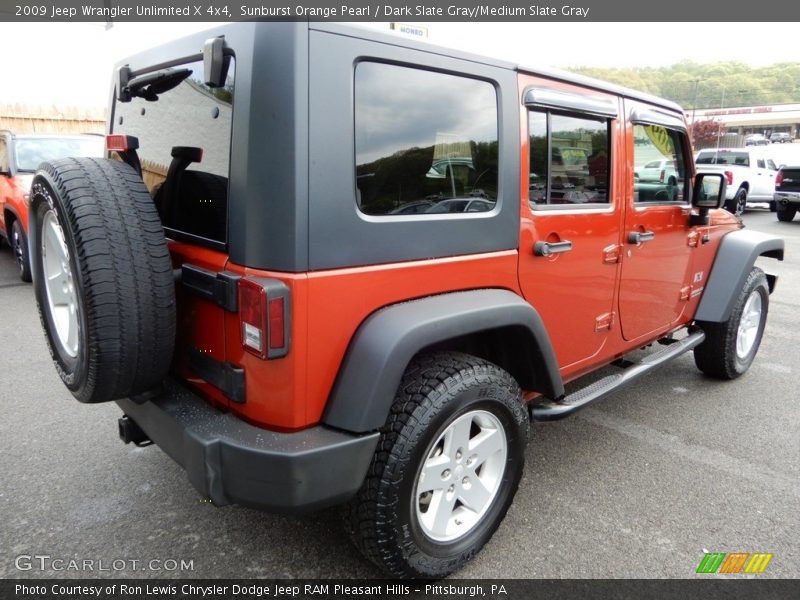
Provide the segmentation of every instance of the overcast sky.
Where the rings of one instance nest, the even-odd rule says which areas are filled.
[[[494,56],[529,66],[547,66],[563,68],[578,66],[624,67],[633,66],[663,66],[686,60],[702,63],[736,60],[759,66],[786,61],[799,62],[800,56],[796,23],[726,23],[721,26],[707,23],[549,23],[545,26],[535,23],[416,23],[428,29],[428,42]],[[0,36],[7,50],[3,61],[0,103],[54,104],[103,108],[106,104],[112,66],[117,59],[187,33],[212,27],[211,23],[119,23],[107,30],[104,23],[0,23]],[[388,23],[378,23],[371,26],[388,30]]]

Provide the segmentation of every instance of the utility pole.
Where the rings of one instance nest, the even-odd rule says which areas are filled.
[[[717,145],[717,151],[719,150],[722,124],[721,119],[718,126]],[[723,111],[724,106],[725,89],[723,85],[721,96],[720,111]]]
[[[694,130],[696,115],[697,97],[698,91],[698,86],[700,79],[695,79],[694,82],[695,86],[694,87],[694,96],[692,110],[692,118],[690,130],[690,138],[694,144],[693,128]]]

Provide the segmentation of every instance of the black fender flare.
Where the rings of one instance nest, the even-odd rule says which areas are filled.
[[[11,238],[11,221],[4,216],[3,228],[2,235],[5,236],[9,241]],[[13,219],[19,221],[20,219],[18,212],[7,203],[6,203],[2,211],[11,215]]]
[[[426,348],[468,335],[504,331],[510,344],[517,344],[514,352],[525,358],[525,368],[514,375],[524,389],[537,391],[551,398],[563,397],[564,387],[549,337],[541,318],[534,308],[518,295],[508,290],[496,289],[483,289],[438,295],[388,306],[373,313],[363,322],[353,337],[340,369],[322,419],[324,424],[344,430],[359,433],[379,429],[384,424],[404,372],[413,357]]]
[[[784,254],[784,240],[778,237],[750,230],[738,230],[729,233],[723,237],[695,316],[695,321],[714,322],[724,322],[729,319],[737,296],[759,256],[771,257],[782,261]],[[774,287],[776,277],[770,276],[770,293]]]

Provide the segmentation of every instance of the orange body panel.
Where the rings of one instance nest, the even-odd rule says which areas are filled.
[[[210,302],[192,295],[180,286],[176,286],[177,316],[176,347],[173,368],[178,375],[215,405],[221,408],[227,408],[229,404],[227,397],[218,389],[196,376],[189,367],[189,348],[195,348],[219,361],[225,361],[226,353],[224,334],[224,312],[222,308]],[[178,268],[185,262],[212,272],[219,272],[225,269],[228,258],[224,253],[184,243],[170,242],[169,247],[174,267]]]
[[[12,212],[20,222],[24,231],[27,236],[28,230],[28,208],[25,199],[25,194],[29,193],[30,185],[30,175],[26,175],[8,176],[0,175],[0,227],[5,232],[10,228],[10,224],[7,220],[5,214],[7,210]]]
[[[454,291],[490,287],[508,289],[519,293],[516,275],[517,257],[516,251],[359,268],[333,270],[299,275],[252,270],[229,263],[229,271],[251,276],[280,279],[290,288],[292,301],[291,339],[289,355],[281,359],[262,360],[242,349],[238,314],[226,313],[227,361],[245,368],[248,402],[241,405],[231,404],[230,409],[252,423],[285,430],[299,429],[319,422],[352,336],[367,317],[384,306],[421,297]]]

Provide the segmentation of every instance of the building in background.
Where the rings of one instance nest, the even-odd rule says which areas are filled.
[[[689,123],[713,119],[721,122],[728,135],[732,134],[742,137],[755,133],[763,134],[768,137],[771,133],[782,132],[789,133],[792,139],[797,139],[800,132],[800,104],[780,104],[776,105],[767,105],[743,107],[734,107],[689,111],[686,116]]]

